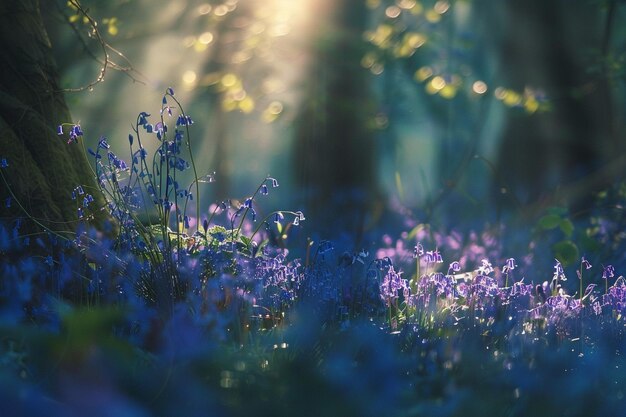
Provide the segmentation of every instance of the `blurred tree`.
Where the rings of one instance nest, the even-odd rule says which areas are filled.
[[[583,209],[590,202],[591,192],[599,190],[624,175],[624,164],[617,159],[624,153],[624,144],[619,135],[623,122],[616,119],[618,106],[624,102],[613,97],[615,92],[605,71],[593,72],[594,56],[599,63],[607,61],[616,12],[616,1],[608,1],[608,7],[599,7],[598,2],[585,1],[568,3],[540,0],[515,0],[494,4],[488,1],[476,2],[491,17],[490,23],[498,35],[491,40],[498,62],[503,84],[515,90],[544,95],[549,99],[551,109],[530,115],[512,111],[506,119],[497,163],[502,183],[523,203],[536,203],[543,200],[550,205],[561,199]]]
[[[368,209],[376,200],[378,193],[375,165],[375,151],[372,131],[367,127],[368,116],[371,112],[370,86],[366,71],[361,67],[360,62],[365,47],[362,36],[368,19],[367,9],[363,0],[345,0],[317,6],[328,9],[331,16],[320,20],[323,26],[319,28],[312,55],[310,72],[306,80],[306,89],[296,121],[293,163],[297,187],[301,190],[306,210],[319,224],[320,230],[330,229],[353,232],[362,230]]]
[[[20,201],[9,200],[9,189],[3,184],[1,194],[3,198],[2,215],[3,220],[26,216],[19,204],[31,216],[40,220],[42,224],[54,230],[71,230],[77,219],[76,204],[71,200],[72,190],[80,184],[97,198],[94,180],[82,148],[76,144],[69,145],[56,134],[56,125],[72,121],[59,85],[57,71],[52,58],[51,45],[42,21],[38,0],[26,0],[17,2],[0,2],[0,115],[0,156],[7,159],[9,166],[2,171],[11,191]]]

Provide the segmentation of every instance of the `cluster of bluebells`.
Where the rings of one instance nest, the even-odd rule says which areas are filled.
[[[69,124],[70,128],[68,134],[68,139],[67,143],[70,144],[78,142],[79,137],[83,136],[83,131],[79,123],[75,124]],[[57,134],[61,136],[65,134],[63,125],[59,125],[57,129]]]
[[[608,282],[616,276],[614,266],[603,267],[602,278],[607,283],[603,294],[594,282],[583,287],[583,274],[577,270],[583,291],[568,295],[562,284],[567,279],[562,263],[555,259],[553,279],[537,284],[527,283],[524,278],[513,280],[513,272],[518,268],[514,258],[507,258],[500,268],[495,268],[488,259],[482,259],[475,269],[462,273],[460,261],[450,262],[446,274],[437,270],[443,260],[438,250],[426,251],[419,242],[413,251],[418,263],[425,257],[426,273],[404,279],[402,271],[398,271],[390,257],[380,258],[371,263],[369,278],[378,281],[380,299],[394,316],[393,322],[418,320],[426,313],[439,317],[453,317],[455,324],[464,319],[477,320],[482,323],[493,323],[503,313],[523,323],[541,323],[540,328],[551,326],[563,334],[575,333],[575,324],[587,316],[620,317],[626,307],[626,282],[623,277],[618,277],[610,287]],[[581,260],[581,269],[589,270],[593,267],[584,256]]]

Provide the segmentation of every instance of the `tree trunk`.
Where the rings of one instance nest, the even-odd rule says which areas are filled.
[[[80,143],[67,144],[67,135],[61,137],[56,134],[56,126],[72,121],[62,93],[59,88],[57,70],[52,58],[51,45],[42,21],[38,0],[0,2],[0,96],[0,158],[6,158],[8,166],[1,171],[7,184],[2,183],[0,194],[2,200],[1,221],[8,222],[16,218],[35,218],[43,225],[53,230],[72,230],[78,218],[77,207],[82,201],[72,201],[72,190],[80,184],[86,192],[98,197],[97,187]]]
[[[367,20],[367,10],[362,0],[331,1],[330,19],[325,17],[319,21],[330,21],[327,27],[320,28],[319,33],[325,34],[317,38],[310,72],[300,112],[296,122],[296,133],[293,159],[297,185],[303,194],[304,208],[312,221],[317,220],[316,229],[322,230],[359,231],[362,227],[368,207],[377,195],[373,134],[367,126],[370,98],[368,74],[360,65],[364,45],[362,36]],[[332,212],[332,217],[323,218]]]
[[[555,0],[516,0],[504,2],[492,9],[494,20],[500,23],[497,51],[506,87],[521,91],[527,88],[542,89],[553,104],[551,110],[530,115],[520,113],[509,116],[504,129],[499,164],[503,182],[499,186],[505,186],[523,203],[536,203],[543,200],[546,204],[557,204],[559,197],[580,209],[588,205],[591,192],[614,182],[615,169],[611,171],[611,175],[598,176],[610,160],[618,157],[624,151],[613,130],[611,88],[604,74],[591,74],[591,51],[599,53],[603,50],[604,17],[605,12],[592,2],[559,2]],[[591,175],[599,177],[592,185],[586,180]],[[585,183],[587,189],[579,189]]]

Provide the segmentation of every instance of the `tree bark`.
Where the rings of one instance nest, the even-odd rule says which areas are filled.
[[[43,225],[53,230],[73,230],[77,220],[77,206],[83,201],[72,201],[72,190],[80,185],[102,203],[87,160],[80,144],[67,144],[67,135],[60,137],[55,130],[58,124],[72,122],[70,114],[59,86],[57,70],[52,56],[51,45],[44,26],[37,0],[0,2],[0,96],[0,158],[6,158],[8,166],[1,171],[7,183],[0,186],[1,208],[1,221],[9,222],[17,218],[35,218]],[[10,208],[7,201],[10,197]]]

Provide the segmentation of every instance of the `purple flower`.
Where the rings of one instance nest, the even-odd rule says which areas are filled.
[[[508,258],[505,263],[505,267],[504,265],[503,270],[504,273],[508,273],[510,271],[514,270],[517,266],[514,258]]]
[[[481,275],[487,275],[494,271],[491,263],[486,259],[482,259],[481,261],[481,265],[477,270],[478,274]]]
[[[424,249],[421,243],[419,241],[414,248],[414,258],[418,258],[424,255]]]
[[[556,262],[554,266],[555,271],[554,274],[553,279],[564,281],[566,281],[567,280],[561,263],[556,258],[555,260]]]
[[[276,212],[273,217],[274,217],[274,220],[272,220],[276,223],[280,223],[281,220],[284,219],[284,214],[283,216],[282,212]]]
[[[612,265],[608,265],[605,267],[603,267],[603,271],[602,276],[603,279],[613,278],[615,274],[615,270],[613,266]]]
[[[109,149],[110,147],[110,146],[107,142],[107,141],[106,137],[102,136],[99,141],[98,144],[98,148],[105,149]]]
[[[268,195],[269,191],[268,193],[268,188],[266,184],[263,184],[260,191],[262,195]]]
[[[592,307],[595,314],[597,315],[601,315],[602,313],[602,307],[599,301],[596,301],[592,303]]]
[[[458,272],[461,270],[461,266],[459,262],[458,261],[454,261],[449,265],[448,274],[449,275],[451,275],[451,272]]]
[[[295,217],[293,223],[294,226],[298,226],[300,223],[300,222],[305,220],[305,218],[302,212],[301,211],[297,211],[296,213],[295,211]]]
[[[439,251],[435,250],[436,251],[427,251],[426,254],[426,259],[428,263],[443,263],[443,260],[441,255]]]
[[[62,135],[64,134],[63,127],[64,126],[60,125],[57,128],[57,133],[58,135]]]
[[[390,302],[395,299],[399,298],[399,290],[403,290],[403,295],[408,295],[408,286],[407,281],[401,278],[402,271],[396,272],[392,265],[390,266],[380,285],[380,295],[383,301]]]
[[[581,265],[585,267],[586,270],[588,270],[592,268],[592,266],[584,256],[583,256],[581,260]]]

